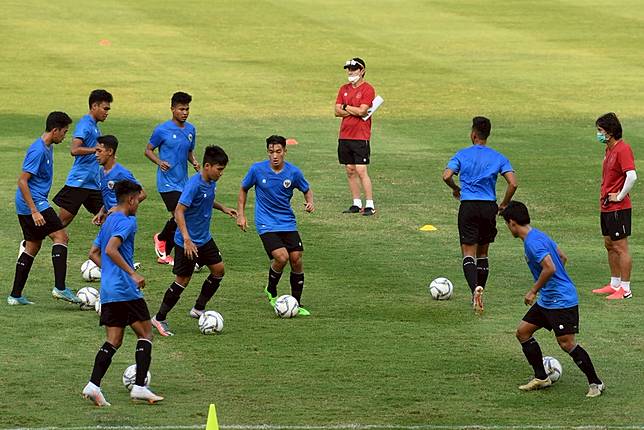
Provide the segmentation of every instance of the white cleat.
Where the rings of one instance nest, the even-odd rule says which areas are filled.
[[[202,316],[201,315],[206,311],[204,310],[198,310],[193,307],[189,312],[189,315],[191,318],[198,319]]]
[[[164,400],[164,397],[159,396],[155,394],[147,387],[143,387],[134,385],[130,393],[131,400],[141,400],[149,402],[147,403],[153,404]]]
[[[107,406],[112,406],[105,398],[100,388],[91,382],[88,382],[82,392],[82,396],[86,399],[91,400],[95,405],[100,407]]]

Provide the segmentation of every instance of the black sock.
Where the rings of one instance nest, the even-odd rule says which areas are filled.
[[[158,236],[159,240],[162,240],[166,242],[166,255],[171,255],[172,250],[175,245],[174,241],[174,237],[177,227],[176,221],[173,216],[171,219],[167,221],[163,229]]]
[[[152,342],[146,339],[139,339],[136,346],[135,358],[136,366],[136,370],[135,385],[140,386],[145,386],[145,380],[147,376],[147,373],[150,367],[151,360]]]
[[[534,374],[535,378],[543,380],[546,379],[547,375],[543,363],[543,359],[542,352],[538,343],[534,337],[532,337],[521,344],[523,352],[527,360],[534,370]]]
[[[204,281],[202,285],[201,291],[195,303],[194,308],[201,311],[205,310],[205,307],[208,301],[211,299],[218,289],[223,278],[219,278],[214,276],[215,275],[210,274]]]
[[[55,288],[62,291],[66,288],[65,281],[66,281],[67,263],[67,246],[62,244],[54,244],[52,247],[52,260],[54,271],[55,284]]]
[[[575,363],[586,376],[590,385],[592,383],[601,384],[602,382],[597,375],[590,357],[586,350],[581,347],[581,345],[577,345],[569,354]]]
[[[489,271],[489,266],[488,257],[482,257],[476,259],[477,267],[477,282],[478,286],[485,288],[488,277]]]
[[[181,295],[185,288],[175,282],[173,282],[168,289],[167,289],[162,302],[160,306],[159,310],[156,315],[157,321],[164,321],[169,313],[179,300]]]
[[[291,294],[298,302],[300,305],[302,292],[304,287],[304,273],[299,273],[291,272],[290,275]]]
[[[272,265],[269,267],[268,284],[267,288],[268,292],[273,296],[271,297],[276,297],[277,295],[277,286],[279,282],[282,275],[282,272],[278,272],[273,269]]]
[[[467,283],[471,290],[473,295],[475,289],[477,285],[477,266],[475,261],[472,256],[467,256],[463,258],[463,270]]]
[[[90,380],[95,385],[100,387],[101,381],[103,377],[107,371],[111,363],[113,355],[118,351],[114,346],[107,342],[105,342],[96,354],[95,361],[92,373]]]
[[[16,267],[13,286],[11,296],[15,298],[21,297],[24,288],[29,275],[30,270],[35,259],[24,251],[19,257],[16,263]]]

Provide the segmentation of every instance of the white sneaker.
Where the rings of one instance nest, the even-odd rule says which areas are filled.
[[[131,400],[142,400],[146,401],[151,404],[164,400],[164,398],[153,393],[148,387],[144,387],[133,385],[132,389],[130,393]]]
[[[189,315],[191,318],[198,319],[202,316],[201,315],[206,311],[204,310],[198,310],[193,307],[189,312]]]
[[[95,405],[100,407],[107,406],[112,406],[105,398],[102,392],[100,387],[97,386],[91,382],[88,382],[82,392],[82,396],[86,399],[92,400]]]

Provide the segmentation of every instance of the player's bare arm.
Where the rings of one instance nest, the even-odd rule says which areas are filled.
[[[507,172],[503,174],[507,184],[506,192],[502,201],[499,205],[499,212],[505,209],[511,200],[516,191],[518,187],[518,182],[517,184],[516,176],[514,172]]]
[[[36,226],[42,226],[46,224],[44,218],[41,213],[37,210],[30,190],[28,184],[28,182],[32,175],[28,172],[23,171],[19,177],[18,182],[18,186],[21,192],[23,197],[29,208],[31,212],[32,218]]]
[[[154,151],[152,144],[148,143],[145,150],[145,156],[152,162],[160,167],[162,171],[166,171],[170,169],[171,165],[167,162],[162,160],[158,157]]]
[[[74,138],[71,143],[70,152],[72,156],[77,156],[90,155],[95,154],[95,147],[85,147],[82,139],[78,138]]]
[[[309,189],[305,194],[304,192],[305,204],[305,208],[306,212],[310,213],[314,211],[315,209],[313,197],[313,193],[311,189]]]
[[[189,151],[188,154],[187,158],[190,163],[195,170],[195,171],[199,172],[200,170],[200,164],[196,158],[195,157],[193,151]]]
[[[189,259],[193,260],[198,257],[197,247],[192,241],[189,235],[185,219],[185,211],[187,207],[180,203],[178,203],[174,213],[175,220],[176,224],[182,235],[184,242],[184,246],[185,254]]]
[[[247,229],[247,221],[245,215],[245,208],[247,197],[248,192],[242,186],[238,195],[237,218],[237,224],[244,233]]]
[[[229,217],[236,218],[237,216],[237,211],[233,209],[229,208],[222,204],[216,201],[213,204],[213,208],[218,210],[225,214],[231,216]]]
[[[358,107],[356,107],[348,105],[344,108],[350,115],[361,117],[365,116],[368,112],[368,110],[370,106],[366,104],[362,104]]]
[[[105,252],[115,264],[129,275],[134,280],[140,290],[145,287],[145,281],[143,277],[136,272],[134,268],[129,266],[119,251],[119,249],[122,244],[122,240],[119,236],[111,237],[106,247]]]
[[[100,248],[93,244],[92,245],[92,246],[89,253],[89,259],[95,263],[100,269],[101,266],[101,255]]]
[[[460,194],[461,188],[455,183],[454,178],[454,171],[448,168],[446,168],[443,173],[442,178],[446,185],[452,189],[452,193],[454,197],[458,200],[460,199]]]
[[[352,115],[343,109],[343,105],[341,104],[336,104],[335,107],[335,117],[346,117]]]
[[[541,274],[533,286],[526,294],[523,302],[527,305],[532,305],[536,298],[537,292],[543,287],[556,271],[552,257],[548,255],[544,257],[540,264],[542,268]]]
[[[568,258],[566,254],[558,247],[557,250],[558,255],[561,260],[563,265],[565,266],[567,264]]]

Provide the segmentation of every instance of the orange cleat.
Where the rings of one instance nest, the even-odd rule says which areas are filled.
[[[620,287],[620,288],[615,291],[610,295],[606,297],[606,299],[611,300],[615,300],[628,299],[632,297],[632,293],[631,291],[625,292],[623,288]]]
[[[610,284],[607,284],[601,288],[597,289],[593,289],[592,292],[596,294],[613,294],[616,290],[617,292],[617,288],[612,287]]]

